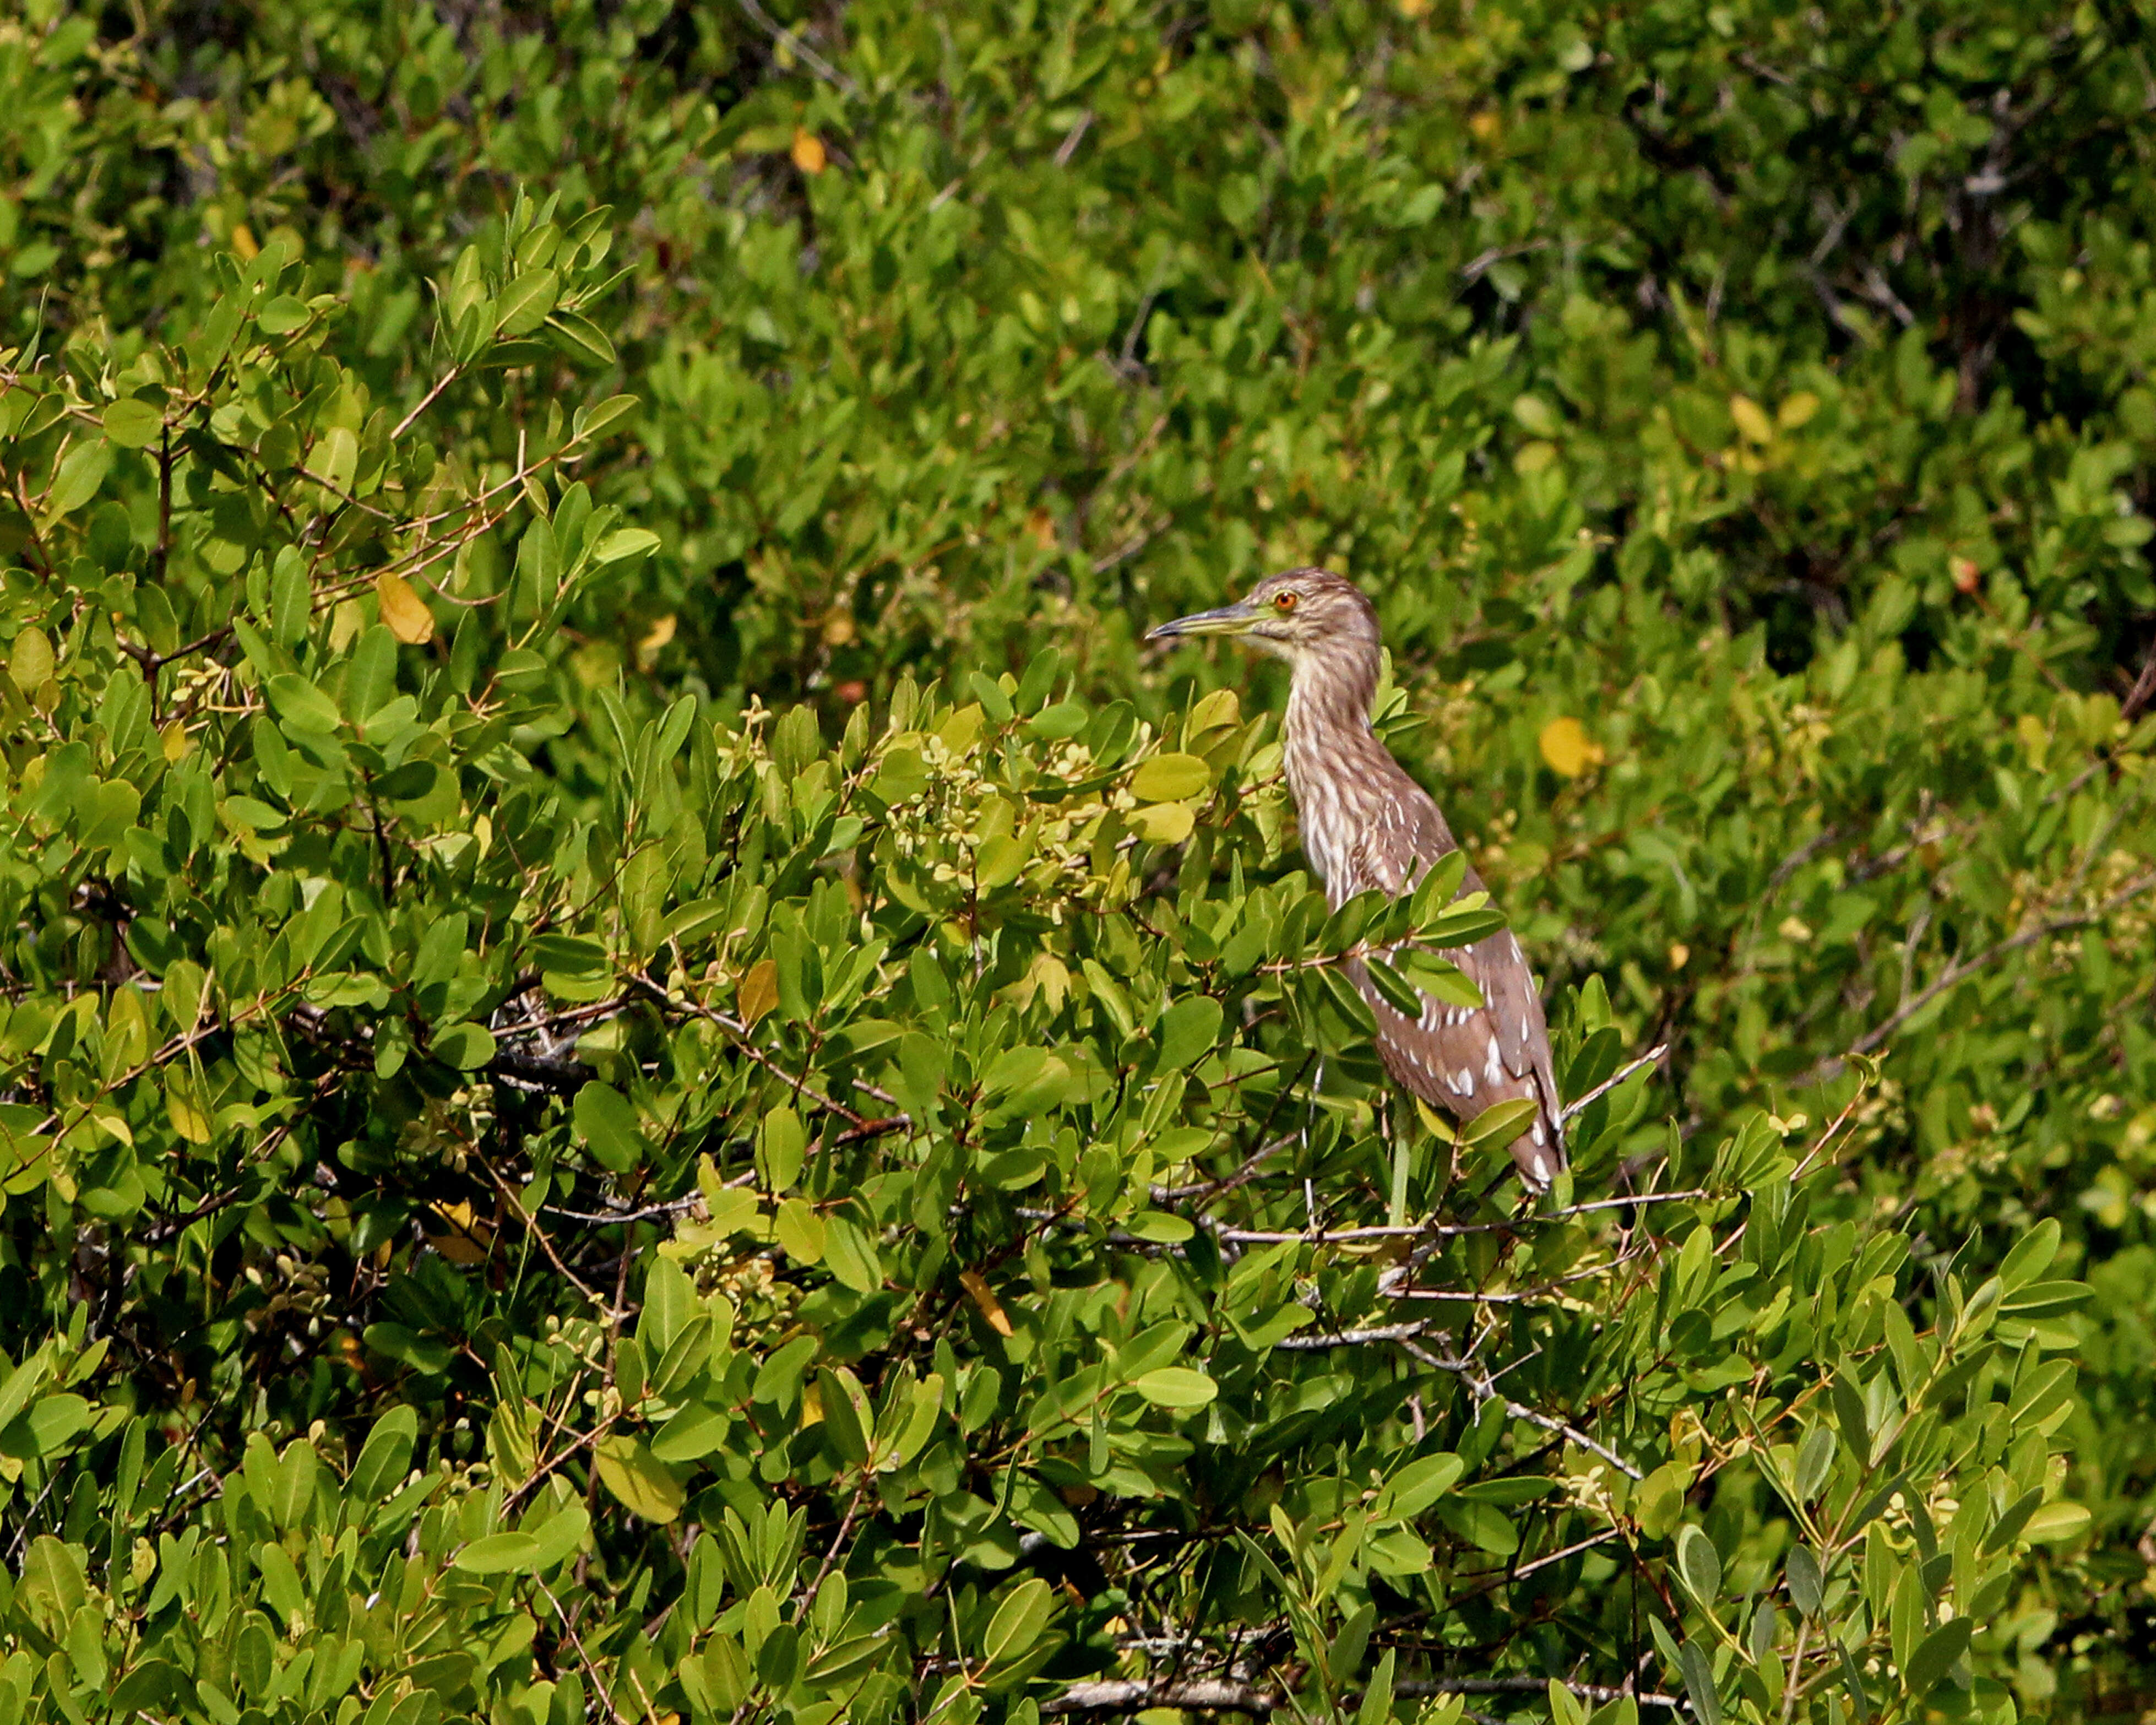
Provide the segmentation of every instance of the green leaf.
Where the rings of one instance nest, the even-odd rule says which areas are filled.
[[[1440,1499],[1435,1507],[1439,1517],[1452,1532],[1481,1550],[1502,1557],[1509,1557],[1519,1549],[1519,1532],[1513,1519],[1496,1505],[1454,1496]]]
[[[1047,1582],[1035,1576],[1020,1582],[999,1604],[981,1641],[982,1659],[991,1666],[1016,1661],[1034,1646],[1048,1625],[1054,1610],[1054,1591]]]
[[[1146,1373],[1133,1381],[1131,1387],[1148,1402],[1158,1406],[1178,1410],[1194,1409],[1210,1404],[1219,1394],[1218,1384],[1203,1372],[1187,1368],[1168,1367]]]
[[[603,566],[647,555],[660,545],[659,535],[643,529],[622,529],[609,534],[597,545],[593,552],[593,562]]]
[[[459,1548],[454,1560],[456,1568],[475,1574],[530,1574],[536,1572],[542,1551],[538,1541],[528,1534],[518,1532],[504,1532],[482,1537]]]
[[[1969,1618],[1962,1616],[1949,1620],[1926,1636],[1912,1657],[1904,1676],[1904,1685],[1912,1696],[1923,1697],[1936,1686],[1969,1649],[1974,1625]]]
[[[1712,1606],[1719,1597],[1722,1579],[1722,1562],[1712,1542],[1697,1526],[1688,1525],[1679,1530],[1676,1548],[1678,1567],[1688,1589],[1703,1605]]]
[[[691,1402],[680,1409],[662,1425],[650,1440],[653,1455],[662,1462],[679,1466],[697,1461],[721,1449],[732,1422],[727,1411]]]
[[[2092,1525],[2092,1512],[2083,1504],[2061,1501],[2045,1505],[2030,1515],[2024,1526],[2022,1537],[2032,1543],[2041,1544],[2065,1544],[2078,1538]]]
[[[1201,795],[1210,784],[1210,770],[1203,760],[1189,754],[1169,753],[1152,757],[1140,764],[1131,776],[1131,790],[1141,803],[1179,801]]]
[[[539,269],[520,275],[504,290],[495,304],[500,333],[506,336],[520,336],[537,330],[553,310],[559,292],[560,278],[552,269]]]
[[[618,1173],[626,1173],[641,1165],[649,1153],[636,1110],[619,1091],[603,1082],[593,1081],[579,1087],[572,1111],[578,1135],[602,1165]]]
[[[77,443],[63,459],[45,499],[44,521],[53,523],[85,505],[97,494],[113,465],[113,445],[101,439]]]
[[[572,357],[589,363],[611,367],[618,357],[612,341],[596,325],[578,314],[557,310],[544,319],[544,328],[557,347]]]
[[[403,1481],[416,1442],[418,1425],[417,1412],[408,1405],[393,1408],[374,1420],[349,1478],[349,1489],[362,1502],[377,1502]]]
[[[90,1423],[90,1404],[80,1395],[63,1393],[44,1396],[33,1404],[25,1418],[30,1453],[42,1456],[54,1456],[66,1448]]]
[[[1539,1103],[1532,1098],[1520,1098],[1496,1104],[1481,1111],[1461,1131],[1460,1142],[1464,1148],[1472,1148],[1486,1143],[1508,1144],[1531,1125],[1539,1111]]]
[[[874,1244],[864,1232],[840,1214],[824,1215],[823,1260],[842,1285],[864,1294],[879,1292],[884,1286],[884,1271]]]
[[[1824,1582],[1819,1562],[1810,1548],[1801,1544],[1791,1547],[1785,1561],[1785,1572],[1790,1599],[1799,1612],[1808,1618],[1819,1616],[1824,1594]]]
[[[813,1265],[823,1261],[828,1241],[825,1220],[803,1199],[787,1199],[778,1205],[774,1217],[774,1235],[781,1249],[798,1265]]]
[[[464,1070],[473,1070],[485,1065],[495,1056],[495,1040],[485,1028],[473,1023],[459,1023],[439,1028],[433,1033],[432,1049],[436,1057],[449,1066]]]
[[[312,682],[293,674],[280,674],[270,678],[264,687],[270,705],[281,727],[289,734],[298,736],[326,736],[336,731],[342,720],[336,703]]]
[[[56,661],[49,638],[43,630],[32,626],[18,633],[11,647],[9,656],[9,675],[18,688],[26,693],[34,693],[53,677]]]
[[[572,442],[581,443],[594,439],[624,417],[637,411],[640,404],[637,395],[624,393],[610,397],[593,405],[578,410],[572,423]]]
[[[2015,1245],[1999,1267],[1999,1279],[2008,1291],[2015,1291],[2034,1281],[2050,1265],[2058,1249],[2063,1232],[2058,1219],[2047,1217],[2040,1221]]]
[[[1456,1454],[1442,1452],[1409,1462],[1389,1482],[1386,1507],[1388,1513],[1404,1517],[1417,1517],[1453,1487],[1466,1471],[1466,1462]]]
[[[125,449],[142,449],[157,439],[163,428],[162,411],[150,403],[133,398],[122,398],[107,405],[100,418],[107,439]]]
[[[1835,1437],[1830,1427],[1822,1425],[1813,1427],[1806,1435],[1798,1454],[1794,1487],[1800,1502],[1808,1503],[1815,1499],[1825,1483],[1835,1458]]]
[[[825,1430],[842,1461],[859,1465],[866,1462],[870,1455],[868,1421],[864,1417],[865,1398],[850,1374],[824,1368],[816,1373],[818,1399]]]
[[[536,1548],[528,1574],[546,1574],[577,1554],[584,1546],[590,1527],[590,1517],[582,1502],[571,1500],[537,1527],[525,1529]]]
[[[603,1439],[593,1450],[598,1478],[614,1498],[629,1511],[647,1522],[669,1523],[679,1516],[686,1497],[673,1471],[655,1458],[643,1440],[623,1435]]]
[[[1681,1650],[1680,1666],[1684,1685],[1695,1713],[1707,1725],[1719,1725],[1721,1716],[1719,1699],[1715,1687],[1710,1656],[1697,1640],[1687,1640]]]

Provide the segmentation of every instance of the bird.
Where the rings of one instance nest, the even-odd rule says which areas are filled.
[[[1459,847],[1441,810],[1374,733],[1370,719],[1379,673],[1381,637],[1375,606],[1357,586],[1333,572],[1306,566],[1265,578],[1241,601],[1157,624],[1147,641],[1227,635],[1288,661],[1292,673],[1283,727],[1284,764],[1306,854],[1333,908],[1373,888],[1394,898],[1412,893],[1427,871]],[[1377,1052],[1394,1081],[1465,1123],[1500,1102],[1532,1098],[1537,1111],[1508,1149],[1528,1191],[1544,1192],[1567,1163],[1561,1109],[1542,997],[1517,939],[1508,927],[1443,954],[1477,985],[1483,1004],[1465,1009],[1423,995],[1419,1017],[1401,1014],[1378,994],[1359,962],[1349,972],[1375,1018]],[[1463,873],[1462,893],[1486,890],[1471,865]]]

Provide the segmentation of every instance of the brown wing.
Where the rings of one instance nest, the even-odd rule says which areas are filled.
[[[1559,1102],[1541,999],[1517,937],[1504,929],[1470,947],[1441,953],[1476,983],[1485,1004],[1480,1008],[1452,1007],[1424,994],[1420,1017],[1410,1019],[1384,1004],[1358,964],[1350,973],[1373,1011],[1380,1059],[1393,1077],[1415,1095],[1466,1122],[1496,1104],[1519,1098],[1537,1101],[1537,1115],[1509,1149],[1524,1183],[1533,1191],[1545,1190],[1565,1162]],[[1411,889],[1430,866],[1457,847],[1440,812],[1419,787],[1389,799],[1389,818],[1373,825],[1353,846],[1333,895],[1337,902],[1373,886],[1395,895]],[[1471,867],[1464,877],[1463,892],[1483,890]]]

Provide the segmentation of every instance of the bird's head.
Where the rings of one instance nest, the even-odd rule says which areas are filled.
[[[1303,567],[1265,578],[1243,600],[1157,625],[1145,637],[1149,641],[1212,635],[1234,636],[1300,666],[1367,658],[1374,663],[1379,633],[1373,606],[1360,590],[1341,577],[1317,568]]]

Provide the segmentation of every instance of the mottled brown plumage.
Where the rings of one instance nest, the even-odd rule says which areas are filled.
[[[1334,907],[1373,888],[1395,896],[1411,891],[1431,866],[1458,846],[1440,811],[1373,732],[1369,717],[1378,674],[1380,641],[1375,612],[1365,595],[1338,575],[1303,567],[1266,578],[1242,602],[1158,626],[1147,639],[1229,634],[1287,660],[1294,668],[1284,730],[1285,769],[1298,812],[1304,848]],[[1507,929],[1444,954],[1478,985],[1483,1006],[1457,1009],[1424,996],[1421,1016],[1411,1019],[1387,1005],[1357,965],[1354,979],[1376,1018],[1378,1052],[1391,1076],[1415,1095],[1466,1122],[1501,1101],[1532,1098],[1539,1111],[1528,1129],[1509,1147],[1526,1184],[1542,1191],[1565,1164],[1558,1100],[1541,999],[1517,939]],[[1485,890],[1472,867],[1466,869],[1462,891]]]

